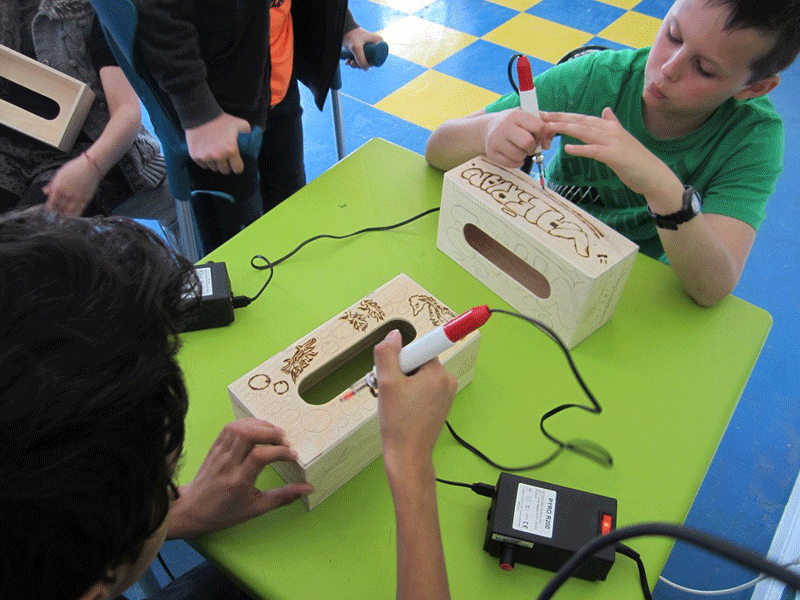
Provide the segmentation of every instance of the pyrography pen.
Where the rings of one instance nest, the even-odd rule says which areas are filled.
[[[433,359],[463,338],[483,325],[491,315],[491,310],[485,305],[475,307],[417,339],[402,348],[399,354],[399,362],[401,371],[405,374],[409,374],[424,364]],[[352,385],[344,395],[344,400],[351,398],[358,392],[366,387],[370,388],[373,394],[377,396],[378,387],[376,370],[374,367],[367,375]]]
[[[519,85],[519,93],[521,108],[525,111],[539,118],[539,112],[537,95],[533,80],[529,59],[523,55],[517,59],[517,70]],[[545,184],[543,170],[543,165],[542,146],[538,145],[533,155],[538,170],[540,183],[544,189]]]

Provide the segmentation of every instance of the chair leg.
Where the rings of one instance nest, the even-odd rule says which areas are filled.
[[[180,252],[191,262],[196,263],[204,255],[198,239],[196,225],[190,202],[176,199],[176,211],[178,219]]]

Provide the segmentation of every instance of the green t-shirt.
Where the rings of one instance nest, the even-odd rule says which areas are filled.
[[[655,139],[645,128],[642,113],[642,95],[645,64],[650,48],[638,50],[604,51],[591,53],[554,67],[536,77],[535,82],[540,108],[544,111],[572,112],[599,117],[605,107],[609,106],[626,129],[672,169],[683,183],[692,185],[703,197],[703,212],[727,215],[747,223],[757,230],[765,215],[765,208],[782,168],[783,154],[783,123],[766,96],[744,101],[728,100],[720,106],[703,126],[685,137],[664,141]],[[572,156],[563,151],[563,144],[579,142],[564,135],[561,146],[547,168],[548,184],[559,192],[639,245],[642,253],[664,260],[664,252],[653,221],[648,215],[645,198],[627,188],[608,166],[592,159]],[[519,97],[512,92],[486,107],[488,113],[519,106]]]

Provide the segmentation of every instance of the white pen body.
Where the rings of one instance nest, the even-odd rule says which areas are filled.
[[[425,335],[413,341],[402,348],[399,354],[399,362],[401,371],[406,375],[436,357],[454,344],[446,335],[443,326],[439,326]]]
[[[520,91],[519,93],[521,108],[530,114],[538,118],[540,117],[536,89],[534,86],[531,90]],[[535,153],[542,153],[542,147],[538,144]]]
[[[408,374],[439,355],[454,344],[447,336],[444,330],[444,326],[440,326],[402,348],[399,354],[399,365],[402,372]],[[368,385],[377,391],[377,372],[375,367],[365,377]]]

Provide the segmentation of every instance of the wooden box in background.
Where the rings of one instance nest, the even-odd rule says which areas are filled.
[[[0,76],[56,102],[59,113],[52,119],[47,119],[0,98],[0,123],[8,127],[66,152],[72,148],[84,123],[95,96],[88,85],[15,51],[0,45]]]

